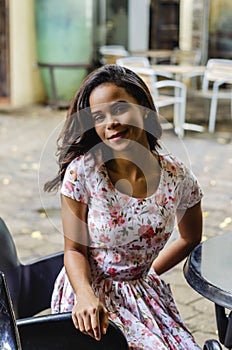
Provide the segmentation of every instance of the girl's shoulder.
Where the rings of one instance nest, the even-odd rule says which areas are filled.
[[[166,171],[173,174],[174,175],[180,175],[184,173],[185,173],[188,168],[180,159],[173,155],[169,153],[169,154],[160,155],[159,158],[161,168]]]
[[[68,166],[67,169],[75,169],[81,171],[86,171],[88,167],[93,167],[95,163],[94,161],[94,157],[90,154],[84,154],[78,156],[71,161]]]

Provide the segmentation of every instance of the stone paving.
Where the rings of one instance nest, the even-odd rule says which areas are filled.
[[[62,110],[54,110],[48,107],[38,105],[0,113],[0,186],[1,190],[0,205],[0,215],[5,221],[12,233],[20,259],[25,262],[63,249],[63,242],[61,225],[59,196],[44,194],[42,188],[45,181],[52,178],[57,169],[54,155],[56,138],[63,124],[66,111]],[[204,198],[202,204],[204,215],[204,239],[232,231],[232,184],[231,180],[232,168],[232,144],[231,140],[232,132],[228,105],[224,105],[220,107],[221,119],[217,125],[217,131],[212,135],[207,132],[199,133],[187,131],[183,140],[178,139],[171,130],[164,132],[163,144],[172,152],[189,164],[198,178],[204,191]],[[177,305],[186,324],[201,346],[207,338],[217,338],[216,326],[213,303],[203,298],[188,285],[183,276],[183,262],[163,276],[170,283]],[[198,120],[204,124],[205,120],[201,115],[206,115],[204,104],[195,103],[188,105],[187,117],[190,122]]]

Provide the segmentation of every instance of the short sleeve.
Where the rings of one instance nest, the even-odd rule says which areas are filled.
[[[67,168],[64,177],[61,188],[60,193],[66,196],[79,202],[81,202],[87,204],[88,202],[89,195],[88,194],[86,183],[85,172],[84,161],[84,157],[78,157],[71,162]]]
[[[188,168],[187,167],[183,167],[183,173],[180,180],[179,189],[179,198],[178,209],[181,210],[185,210],[197,204],[202,198],[203,197],[203,193],[198,181],[196,177],[192,171]]]

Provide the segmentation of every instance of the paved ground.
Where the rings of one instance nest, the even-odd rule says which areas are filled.
[[[17,248],[20,259],[25,262],[41,256],[61,250],[63,241],[62,236],[59,199],[58,195],[45,195],[42,190],[43,184],[46,180],[52,178],[57,169],[54,156],[55,148],[55,141],[65,116],[65,111],[57,110],[41,106],[31,106],[31,107],[0,114],[0,137],[1,141],[0,154],[0,183],[1,191],[0,214],[12,232]],[[165,132],[164,142],[165,146],[189,164],[199,179],[205,195],[203,200],[204,220],[204,239],[227,232],[232,232],[232,184],[231,180],[232,168],[232,144],[231,140],[232,132],[231,122],[229,122],[229,106],[224,104],[219,109],[220,116],[216,134],[187,132],[182,142],[170,131]],[[174,295],[182,316],[190,330],[192,331],[201,346],[207,338],[217,338],[213,304],[203,298],[189,287],[183,276],[182,269],[182,263],[164,276],[171,284]],[[198,120],[203,124],[207,118],[207,106],[196,101],[189,101],[187,112],[187,117],[190,122]]]

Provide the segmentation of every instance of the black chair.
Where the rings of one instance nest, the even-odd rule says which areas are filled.
[[[20,340],[17,327],[14,313],[12,304],[4,275],[4,274],[0,272],[0,349],[21,350]]]
[[[55,280],[59,272],[63,265],[63,252],[48,256],[27,264],[23,264],[19,261],[13,239],[4,221],[0,217],[0,271],[4,272],[9,290],[16,318],[30,317],[46,309],[50,308],[50,304],[51,296]]]
[[[0,217],[0,271],[4,272],[6,283],[2,283],[6,291],[0,297],[5,300],[5,304],[9,311],[7,325],[9,339],[15,336],[14,340],[15,346],[9,349],[16,350],[22,349],[17,345],[21,342],[23,350],[41,350],[70,349],[75,346],[79,349],[97,350],[108,349],[112,350],[117,349],[124,350],[128,349],[128,344],[121,330],[110,320],[107,334],[102,337],[101,341],[97,341],[90,337],[76,330],[72,322],[71,313],[31,317],[44,310],[50,308],[50,301],[55,279],[60,270],[63,265],[63,252],[54,254],[27,264],[23,264],[19,261],[14,243],[11,235],[4,221]],[[204,350],[221,350],[220,344],[215,340],[207,340],[204,345]],[[10,311],[11,299],[13,304],[12,309],[14,312]],[[0,308],[0,321],[2,318],[2,308]],[[2,335],[2,327],[0,327],[0,342]],[[14,319],[16,314],[16,327]],[[9,294],[7,291],[7,285],[9,288]],[[19,331],[20,339],[17,336]]]
[[[82,350],[86,349],[91,350],[129,350],[127,342],[121,330],[110,320],[106,336],[104,334],[99,342],[89,336],[82,333],[74,327],[70,313],[41,316],[22,319],[16,321],[10,296],[4,274],[0,271],[0,349],[21,350],[61,350],[75,349]]]

